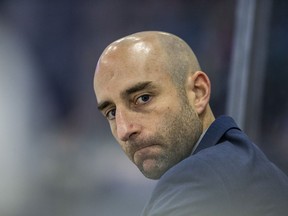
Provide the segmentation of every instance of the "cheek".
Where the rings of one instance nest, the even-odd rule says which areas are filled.
[[[115,124],[111,123],[109,123],[111,132],[114,138],[118,141],[117,139],[117,135],[116,137],[117,133],[117,129]]]
[[[132,155],[131,154],[129,149],[125,143],[121,142],[118,141],[118,143],[123,151],[129,159],[133,162],[134,162],[133,159]]]
[[[176,103],[172,105],[170,104],[169,104],[165,106],[164,106],[162,110],[159,110],[159,111],[156,116],[159,116],[159,121],[161,122],[165,122],[166,120],[171,118],[171,116],[179,115],[180,111],[181,113],[181,108],[178,102],[174,102]]]
[[[120,146],[124,153],[131,159],[131,157],[129,153],[129,148],[128,148],[126,143],[122,141],[117,138],[117,129],[115,125],[114,124],[110,124],[111,132],[113,136],[117,142]]]

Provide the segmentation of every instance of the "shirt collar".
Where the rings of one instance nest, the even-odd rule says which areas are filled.
[[[193,154],[200,143],[202,139],[207,131],[207,128],[201,135],[196,143],[193,147],[191,155]]]

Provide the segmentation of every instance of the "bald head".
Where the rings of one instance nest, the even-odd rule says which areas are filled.
[[[100,58],[97,66],[96,73],[97,74],[98,68],[101,64],[105,64],[112,60],[113,61],[122,61],[124,57],[133,60],[139,58],[140,61],[138,66],[149,67],[157,61],[162,64],[170,75],[177,87],[182,87],[186,79],[188,72],[193,72],[201,70],[197,59],[189,45],[180,38],[172,34],[163,32],[153,31],[146,31],[144,32],[140,32],[127,36],[116,41],[111,44],[105,49]],[[157,69],[154,73],[158,73]]]
[[[157,179],[171,167],[191,154],[194,145],[202,133],[213,121],[213,115],[209,107],[210,89],[210,83],[206,74],[201,71],[196,57],[188,45],[181,39],[171,34],[153,31],[133,34],[118,40],[109,45],[102,54],[97,65],[94,81],[94,87],[99,110],[107,118],[113,135],[126,154],[146,177]]]

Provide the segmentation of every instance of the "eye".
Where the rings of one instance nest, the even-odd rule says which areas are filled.
[[[139,104],[145,104],[151,100],[151,96],[147,94],[143,95],[141,95],[141,96],[137,98],[136,102],[137,106]]]
[[[116,109],[112,109],[110,110],[106,113],[106,117],[108,120],[112,120],[115,119],[116,111]]]

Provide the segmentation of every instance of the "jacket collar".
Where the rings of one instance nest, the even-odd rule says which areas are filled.
[[[196,149],[193,154],[195,154],[200,151],[204,149],[215,145],[218,144],[221,138],[228,130],[232,129],[236,129],[240,130],[240,129],[232,118],[228,116],[220,116],[211,124],[201,141]]]

